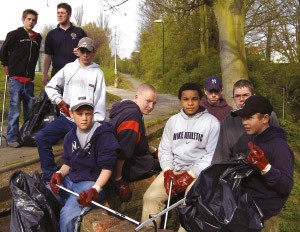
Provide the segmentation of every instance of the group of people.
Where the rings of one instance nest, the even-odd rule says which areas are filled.
[[[133,99],[125,99],[113,105],[109,113],[109,120],[105,122],[106,104],[106,92],[104,74],[93,60],[97,47],[81,28],[73,26],[70,20],[72,9],[68,3],[60,3],[57,7],[58,26],[47,34],[45,45],[45,59],[43,77],[46,92],[52,103],[56,105],[60,111],[60,116],[38,132],[36,138],[44,181],[63,207],[60,214],[60,231],[73,231],[77,218],[82,211],[90,209],[91,201],[100,201],[109,195],[109,191],[113,188],[123,202],[130,201],[133,192],[128,183],[156,174],[158,175],[144,194],[143,201],[142,221],[149,219],[149,215],[155,215],[164,209],[168,195],[186,194],[202,171],[212,164],[229,160],[238,156],[242,153],[246,154],[245,161],[255,169],[255,174],[248,179],[244,187],[252,196],[263,213],[264,231],[270,231],[276,224],[276,218],[288,197],[293,185],[293,169],[294,165],[293,154],[285,139],[286,134],[280,127],[272,106],[266,98],[255,95],[253,86],[249,80],[238,80],[233,87],[233,99],[236,105],[235,110],[222,98],[223,87],[221,78],[217,76],[209,76],[204,84],[204,98],[198,83],[184,83],[178,91],[178,98],[182,107],[180,112],[170,117],[165,126],[157,154],[150,154],[143,116],[152,112],[157,101],[157,91],[152,85],[144,83],[139,86]],[[10,104],[8,116],[7,140],[8,146],[18,148],[18,133],[21,99],[24,106],[25,121],[34,102],[33,85],[35,66],[37,62],[42,37],[33,30],[38,18],[37,11],[29,9],[24,11],[22,16],[23,26],[14,31],[8,33],[0,51],[0,59],[10,81]],[[61,167],[57,167],[51,146],[64,137],[64,150],[62,156],[64,163]],[[79,193],[78,198],[60,189],[58,185],[62,185],[72,191]],[[51,80],[47,75],[52,62]],[[178,231],[186,231],[181,226]],[[158,226],[161,219],[157,219]]]

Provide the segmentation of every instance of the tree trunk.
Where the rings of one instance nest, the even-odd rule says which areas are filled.
[[[224,91],[224,97],[228,102],[231,106],[235,107],[234,103],[232,99],[232,94],[233,84],[240,79],[248,79],[246,56],[244,38],[245,9],[245,4],[243,0],[216,0],[213,5],[213,9],[217,22],[219,30],[220,58]]]
[[[208,24],[207,7],[209,6],[203,5],[199,7],[200,17],[201,15],[200,30],[200,52],[201,56],[206,56],[208,52],[209,44],[209,35]]]

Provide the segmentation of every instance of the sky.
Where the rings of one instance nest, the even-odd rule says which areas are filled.
[[[0,40],[4,40],[8,32],[17,28],[23,25],[21,20],[22,12],[26,9],[30,8],[35,10],[39,13],[38,22],[34,29],[37,33],[41,31],[45,25],[50,25],[57,26],[56,8],[58,3],[65,2],[71,5],[74,14],[75,9],[83,5],[84,9],[83,20],[83,24],[95,21],[98,17],[101,10],[105,10],[100,0],[88,0],[84,1],[80,0],[6,0],[2,8],[0,16]],[[119,12],[103,11],[106,16],[108,17],[109,27],[116,29],[117,40],[119,44],[117,51],[118,56],[122,58],[129,58],[131,53],[136,49],[136,44],[138,28],[137,24],[138,18],[137,11],[138,9],[137,4],[138,0],[130,0],[120,7]],[[71,21],[75,22],[73,15]],[[113,47],[111,51],[115,51]]]

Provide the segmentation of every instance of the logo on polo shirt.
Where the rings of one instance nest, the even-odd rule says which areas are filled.
[[[70,36],[71,36],[73,40],[77,38],[77,34],[75,33],[71,33]]]

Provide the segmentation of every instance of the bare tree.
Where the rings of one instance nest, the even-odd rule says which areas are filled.
[[[80,27],[82,26],[82,22],[84,11],[83,5],[80,6],[75,8],[74,15],[75,20],[76,24]]]

